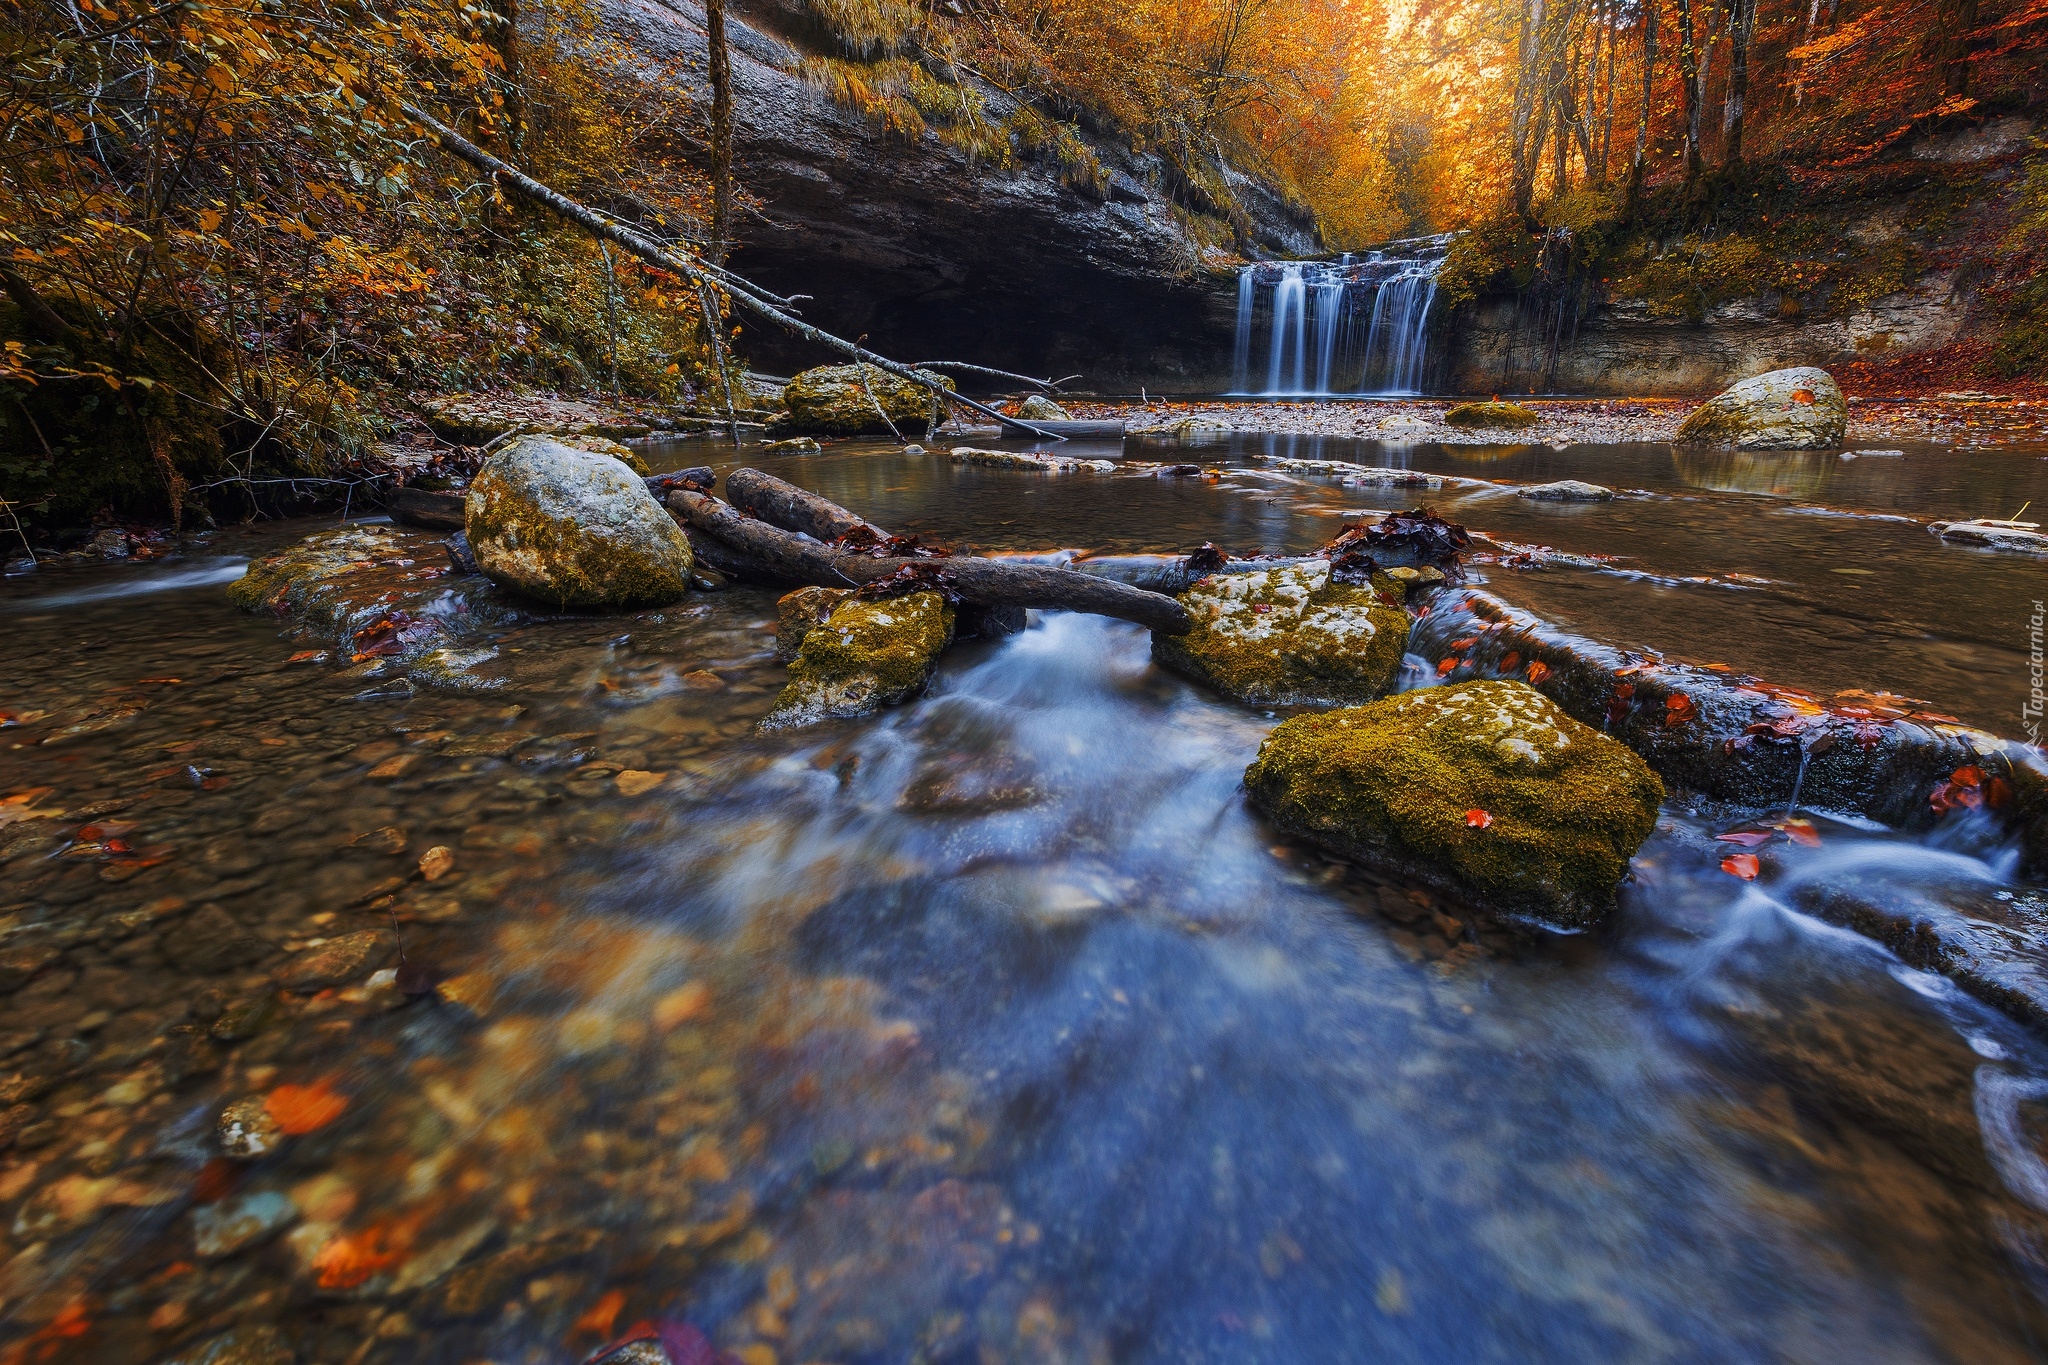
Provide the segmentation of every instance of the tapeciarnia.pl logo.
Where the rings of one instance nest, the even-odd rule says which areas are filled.
[[[2044,704],[2048,704],[2048,688],[2044,688],[2044,644],[2044,622],[2048,622],[2048,606],[2038,599],[2033,602],[2033,610],[2029,622],[2029,697],[2022,709],[2022,720],[2031,741],[2037,745],[2042,743]]]

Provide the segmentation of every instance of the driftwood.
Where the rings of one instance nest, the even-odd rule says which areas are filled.
[[[726,478],[726,499],[733,507],[782,529],[809,535],[821,541],[835,540],[863,526],[886,539],[887,533],[835,503],[767,473],[749,468],[734,471]]]
[[[936,571],[963,600],[984,606],[1072,610],[1127,620],[1165,634],[1184,634],[1192,625],[1184,608],[1170,597],[1064,569],[971,557],[880,557],[827,544],[747,515],[714,498],[685,489],[669,495],[668,505],[687,525],[693,544],[712,551],[706,560],[733,577],[781,585],[864,586],[914,566]]]
[[[1071,419],[1042,419],[1033,421],[1032,426],[1050,436],[1055,436],[1065,440],[1122,440],[1127,433],[1127,424],[1119,420]],[[965,430],[989,430],[986,426],[976,428],[970,427]]]
[[[1061,435],[1005,415],[936,382],[935,378],[804,322],[787,311],[793,301],[772,294],[703,257],[666,246],[610,216],[571,199],[494,156],[415,105],[402,102],[401,109],[428,130],[445,150],[494,177],[497,184],[548,208],[600,238],[611,241],[657,268],[684,276],[699,287],[714,286],[740,304],[815,343],[824,345],[934,392],[941,400],[957,403],[995,420],[1005,428],[1046,439],[1067,439]]]

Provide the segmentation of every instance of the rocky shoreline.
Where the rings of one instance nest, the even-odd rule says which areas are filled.
[[[1594,399],[1517,399],[1537,415],[1537,425],[1511,433],[1450,425],[1442,419],[1455,399],[1317,400],[1070,401],[1065,404],[1076,418],[1127,420],[1135,429],[1192,422],[1195,430],[1220,433],[1303,435],[1465,445],[1669,442],[1698,401],[1686,398]],[[2019,446],[2048,442],[2048,401],[2012,398],[1986,400],[1945,398],[1911,399],[1864,398],[1850,395],[1847,448],[1901,441],[1938,441],[1987,446]]]

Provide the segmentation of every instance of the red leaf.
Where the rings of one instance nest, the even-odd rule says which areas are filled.
[[[1439,676],[1446,676],[1457,668],[1461,661],[1454,656],[1441,660],[1437,666],[1437,672]]]
[[[1743,853],[1731,855],[1723,859],[1719,865],[1722,871],[1746,881],[1754,881],[1760,873],[1760,862],[1754,854]]]
[[[1482,809],[1474,808],[1466,810],[1464,817],[1467,827],[1475,829],[1485,829],[1493,823],[1493,818],[1490,813]]]
[[[1665,723],[1666,728],[1675,728],[1691,721],[1697,717],[1696,707],[1688,695],[1681,693],[1673,693],[1667,699],[1665,705],[1666,712]]]
[[[1737,844],[1745,848],[1754,848],[1769,842],[1773,836],[1771,831],[1735,831],[1715,836],[1718,841]]]
[[[1956,787],[1973,788],[1980,787],[1984,781],[1984,772],[1975,765],[1964,765],[1953,772],[1949,779]]]
[[[348,1099],[334,1091],[329,1080],[323,1078],[309,1085],[282,1085],[269,1092],[265,1108],[284,1134],[295,1136],[315,1131],[337,1120],[348,1106]]]
[[[1822,842],[1820,835],[1810,821],[1802,820],[1789,820],[1782,827],[1784,832],[1793,843],[1806,847],[1820,847]]]
[[[1521,661],[1519,653],[1515,651],[1511,651],[1500,660],[1499,669],[1504,673],[1512,673],[1519,669]]]
[[[1528,682],[1533,685],[1539,684],[1549,677],[1552,671],[1550,667],[1544,662],[1538,660],[1529,663],[1526,675]]]

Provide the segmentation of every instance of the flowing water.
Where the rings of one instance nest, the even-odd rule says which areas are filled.
[[[2048,1048],[2039,1037],[1872,943],[1792,910],[1797,888],[1820,877],[1953,904],[2022,898],[2008,860],[1818,814],[1819,847],[1783,847],[1756,884],[1723,875],[1698,840],[1739,814],[1674,800],[1606,933],[1527,941],[1277,836],[1244,806],[1238,778],[1273,722],[1153,669],[1138,628],[1055,613],[1009,641],[955,647],[929,697],[866,723],[756,736],[777,687],[770,593],[741,589],[630,618],[530,622],[504,630],[494,693],[393,695],[221,602],[221,578],[307,525],[223,531],[204,555],[9,581],[0,608],[0,812],[0,1083],[11,1147],[0,1166],[0,1290],[11,1360],[574,1362],[639,1320],[694,1324],[753,1365],[782,1362],[1218,1360],[2023,1361],[2048,1352]],[[1593,508],[1530,504],[1490,485],[1431,494],[1452,515],[1509,540],[1629,559],[1531,571],[1479,565],[1497,591],[1595,635],[1749,667],[1791,684],[1893,686],[2010,733],[2025,689],[2025,623],[2041,565],[1943,546],[1913,521],[2048,494],[2042,451],[1672,461],[1668,447],[1473,452],[1244,440],[1203,449],[1222,481],[1016,475],[855,448],[770,466],[897,529],[991,549],[1304,549],[1379,496],[1261,464],[1268,453],[1526,480],[1577,475],[1645,492]],[[397,925],[413,1000],[383,979],[278,995],[278,955]],[[293,1131],[258,1161],[221,1160],[215,1116],[245,1095],[266,1095]],[[729,449],[676,446],[663,463],[732,462]]]
[[[1255,333],[1265,323],[1264,395],[1299,396],[1353,393],[1381,396],[1413,395],[1422,391],[1427,371],[1429,324],[1438,275],[1451,239],[1447,235],[1389,244],[1387,248],[1323,261],[1252,263],[1240,270],[1235,345],[1235,390],[1252,393]]]

